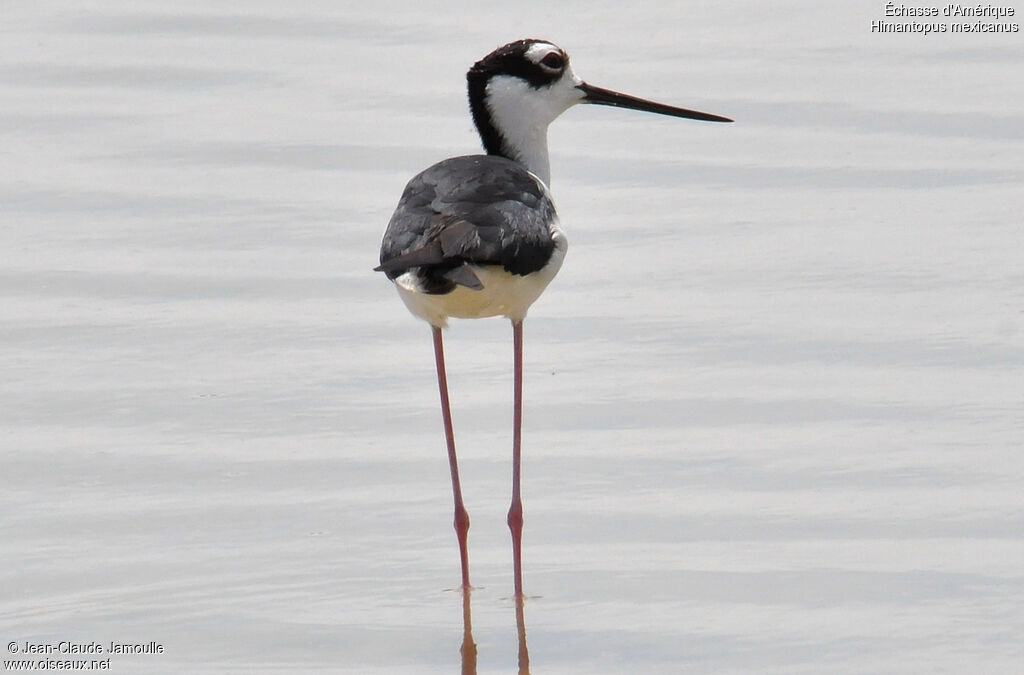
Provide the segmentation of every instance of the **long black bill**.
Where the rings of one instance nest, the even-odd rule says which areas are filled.
[[[584,82],[576,87],[586,94],[582,102],[593,104],[624,108],[683,118],[716,122],[733,122],[732,119],[721,116],[667,105],[647,100],[591,85]]]

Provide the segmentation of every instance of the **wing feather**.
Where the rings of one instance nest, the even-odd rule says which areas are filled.
[[[458,284],[473,288],[482,288],[479,280],[465,264],[500,265],[511,273],[525,275],[543,268],[550,258],[555,247],[550,226],[556,216],[554,206],[543,183],[519,164],[500,157],[477,155],[448,159],[430,167],[409,182],[392,217],[382,243],[379,269],[392,279],[413,270],[425,292],[448,293]]]

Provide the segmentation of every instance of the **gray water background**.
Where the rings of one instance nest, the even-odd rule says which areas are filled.
[[[1024,241],[1024,99],[1021,34],[872,34],[885,4],[788,2],[588,3],[107,2],[6,3],[0,34],[0,635],[4,642],[160,642],[163,655],[111,656],[111,672],[449,673],[458,670],[463,621],[448,480],[427,326],[409,316],[375,266],[380,236],[406,180],[434,160],[478,151],[463,92],[465,67],[498,45],[523,36],[549,37],[570,51],[577,74],[596,84],[736,118],[726,127],[598,108],[576,107],[551,126],[552,187],[571,246],[564,269],[527,319],[524,456],[526,627],[533,673],[1013,673],[1024,663]],[[471,529],[473,627],[481,672],[514,672],[518,649],[507,528],[512,344],[505,321],[452,322],[448,367]]]

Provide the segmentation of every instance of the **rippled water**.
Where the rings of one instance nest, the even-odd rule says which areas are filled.
[[[455,322],[448,334],[449,372],[471,529],[472,629],[479,672],[514,672],[526,654],[533,673],[734,673],[1015,672],[1024,660],[1024,283],[1021,208],[1024,203],[1024,49],[1017,35],[878,35],[869,30],[884,4],[704,2],[627,11],[620,3],[371,3],[16,3],[0,26],[0,505],[0,635],[5,643],[161,643],[163,654],[110,655],[112,672],[456,672],[464,624],[447,473],[427,326],[412,320],[374,267],[380,235],[407,178],[436,159],[477,150],[462,88],[465,67],[502,42],[529,35],[551,38],[572,52],[577,72],[593,83],[736,118],[734,126],[691,123],[607,109],[575,108],[551,127],[553,187],[571,245],[565,268],[526,322],[525,605],[518,630],[507,530],[512,341],[505,321]]]

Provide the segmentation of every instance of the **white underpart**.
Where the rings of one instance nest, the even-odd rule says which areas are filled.
[[[401,298],[411,313],[438,327],[446,327],[448,317],[461,318],[480,318],[496,316],[504,316],[516,321],[523,321],[529,308],[539,297],[560,269],[567,250],[567,241],[556,220],[551,226],[555,249],[547,265],[540,270],[525,276],[510,273],[497,265],[469,265],[483,284],[482,290],[475,290],[459,285],[451,293],[440,295],[427,294],[420,291],[414,276],[409,272],[395,279],[397,289]]]
[[[524,165],[547,185],[550,185],[550,168],[547,143],[547,132],[549,124],[571,106],[582,101],[584,93],[576,87],[582,82],[567,65],[562,77],[548,86],[535,88],[520,78],[505,75],[492,77],[486,88],[486,102],[495,126],[507,143],[514,159]]]

